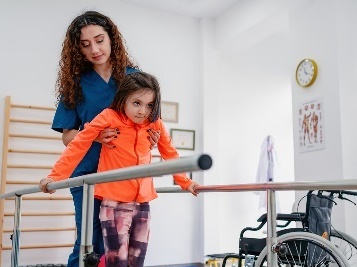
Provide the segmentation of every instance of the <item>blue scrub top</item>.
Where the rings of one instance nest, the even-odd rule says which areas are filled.
[[[54,117],[52,125],[52,129],[59,132],[63,132],[63,129],[76,129],[80,130],[83,129],[85,123],[89,122],[102,111],[106,108],[109,107],[113,100],[117,89],[117,85],[112,77],[109,79],[108,83],[104,81],[100,75],[96,71],[92,70],[82,75],[80,81],[82,88],[83,100],[81,103],[77,104],[75,108],[71,109],[66,108],[63,102],[59,101]],[[98,164],[101,147],[101,144],[97,142],[93,142],[92,146],[72,174],[71,177],[79,176],[96,172]],[[126,67],[126,75],[138,71],[138,70],[130,67]]]

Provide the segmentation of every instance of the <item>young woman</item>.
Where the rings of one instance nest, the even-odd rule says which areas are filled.
[[[127,74],[138,71],[129,56],[122,37],[117,27],[110,18],[94,11],[87,11],[74,19],[68,27],[65,38],[63,42],[56,88],[58,104],[53,122],[52,129],[63,133],[62,138],[65,145],[69,143],[79,131],[83,129],[85,123],[90,121],[105,108],[112,103],[117,87],[117,82]],[[113,147],[112,142],[122,129],[106,128],[99,135],[75,170],[68,176],[75,177],[96,172],[98,164],[99,155],[102,145],[109,149]],[[68,260],[68,267],[78,267],[81,235],[82,207],[83,187],[71,188],[75,209],[75,215],[77,235],[73,251]],[[99,218],[99,209],[101,200],[95,199],[94,207],[93,236],[93,251],[99,255],[104,253],[103,241]],[[156,144],[159,137],[159,132],[149,131],[146,140],[151,147]]]
[[[126,75],[120,82],[118,91],[110,108],[104,110],[89,123],[85,125],[83,130],[79,133],[67,147],[60,158],[56,163],[48,177],[41,180],[40,187],[43,192],[48,192],[46,187],[48,183],[65,179],[69,176],[90,148],[92,143],[105,128],[120,128],[121,132],[116,139],[112,141],[114,148],[102,147],[98,167],[98,172],[106,171],[136,165],[151,163],[151,152],[150,143],[146,141],[147,132],[153,129],[162,132],[158,141],[158,150],[164,160],[180,157],[171,141],[171,138],[160,118],[161,102],[160,87],[155,77],[142,71]],[[150,231],[150,211],[149,202],[157,197],[152,177],[147,177],[114,182],[95,184],[94,196],[103,199],[100,209],[100,219],[104,238],[106,266],[117,267],[143,267]],[[175,182],[183,189],[190,191],[193,195],[197,195],[195,188],[198,184],[187,177],[185,173],[173,174]]]

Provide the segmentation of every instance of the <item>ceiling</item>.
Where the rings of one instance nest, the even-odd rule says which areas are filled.
[[[127,2],[140,4],[140,5],[168,12],[171,12],[180,15],[187,16],[195,18],[215,18],[235,5],[240,1],[238,0],[126,0]]]

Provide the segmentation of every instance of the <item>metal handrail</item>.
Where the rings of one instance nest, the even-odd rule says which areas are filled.
[[[201,154],[159,162],[128,167],[109,171],[80,176],[73,179],[67,179],[62,181],[50,183],[46,186],[49,191],[74,187],[83,186],[83,200],[82,223],[82,230],[80,254],[80,258],[82,259],[93,251],[92,242],[92,238],[93,216],[94,184],[101,183],[139,178],[159,176],[170,174],[186,172],[191,172],[209,169],[212,165],[212,160],[210,156],[206,154]],[[15,197],[14,227],[12,241],[11,267],[18,267],[18,259],[20,242],[21,201],[23,195],[41,192],[40,186],[32,187],[18,190],[0,195],[0,199],[11,197]],[[79,264],[80,267],[84,267],[84,261],[82,260]]]
[[[181,158],[146,164],[129,167],[108,171],[79,176],[74,179],[67,179],[57,182],[49,183],[46,188],[51,191],[52,190],[62,189],[76,187],[85,185],[84,183],[92,185],[97,183],[101,183],[148,177],[153,177],[176,173],[197,171],[209,169],[212,164],[212,160],[210,156],[206,154],[195,155]],[[20,196],[35,193],[42,192],[38,186],[22,189],[21,189],[0,195],[0,199],[16,196]]]
[[[177,159],[148,164],[99,173],[91,174],[48,184],[48,190],[54,190],[75,187],[84,185],[83,202],[87,204],[87,210],[83,210],[82,219],[82,232],[87,234],[82,235],[81,246],[81,257],[84,249],[89,253],[91,250],[91,225],[85,224],[93,221],[85,218],[92,218],[93,214],[93,208],[91,205],[93,198],[93,184],[100,183],[139,178],[143,177],[158,176],[176,173],[193,171],[206,170],[210,168],[212,164],[212,160],[210,156],[204,154]],[[327,181],[316,182],[312,181],[298,182],[288,182],[280,183],[276,182],[243,184],[219,185],[213,185],[199,186],[194,189],[198,192],[233,192],[256,191],[267,191],[268,198],[267,205],[267,247],[272,247],[276,242],[276,226],[275,191],[323,190],[357,190],[357,179],[347,179],[349,180]],[[15,224],[13,240],[12,267],[18,267],[17,263],[19,244],[20,206],[21,202],[16,204],[17,210],[15,213]],[[38,186],[30,188],[19,190],[0,195],[0,199],[15,196],[17,201],[21,201],[22,195],[41,192],[40,188]],[[187,192],[175,187],[161,187],[155,189],[159,193],[182,193]],[[267,252],[267,258],[268,266],[277,266],[277,258],[275,253],[268,249]],[[80,261],[80,267],[84,266],[82,261]]]
[[[277,242],[277,236],[276,229],[277,225],[276,218],[276,206],[275,191],[288,191],[311,190],[357,190],[357,179],[347,179],[349,180],[330,181],[314,182],[310,181],[302,182],[288,182],[280,183],[276,182],[262,183],[242,184],[222,185],[217,185],[199,186],[195,188],[196,191],[201,192],[234,192],[257,191],[267,191],[267,231],[266,244],[267,248],[272,248]],[[273,267],[278,266],[277,261],[277,254],[271,249],[267,249],[267,259],[268,267]],[[179,192],[177,189],[169,188],[158,188],[155,190],[159,193],[168,193]]]
[[[344,179],[346,180],[330,181],[322,181],[318,182],[312,181],[288,182],[279,182],[257,183],[253,183],[222,185],[208,185],[195,187],[195,190],[199,192],[236,192],[259,191],[265,191],[269,190],[278,191],[291,191],[314,190],[357,190],[357,179]],[[155,189],[159,193],[178,193],[185,192],[178,188],[168,187],[160,187]]]

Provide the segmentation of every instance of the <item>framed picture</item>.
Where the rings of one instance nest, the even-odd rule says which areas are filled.
[[[161,101],[161,116],[163,121],[168,122],[173,122],[177,123],[178,121],[178,104],[177,102],[173,102]]]
[[[173,144],[177,149],[194,150],[195,148],[195,131],[193,130],[173,129],[171,129],[170,132]]]

